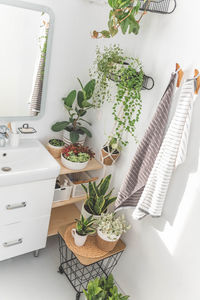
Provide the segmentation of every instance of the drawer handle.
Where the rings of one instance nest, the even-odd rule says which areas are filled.
[[[27,203],[25,202],[20,203],[11,205],[7,205],[6,208],[7,210],[11,210],[25,207],[27,206]]]
[[[14,241],[8,242],[3,243],[4,248],[5,247],[9,247],[14,246],[20,244],[22,244],[23,241],[21,237],[20,239]]]

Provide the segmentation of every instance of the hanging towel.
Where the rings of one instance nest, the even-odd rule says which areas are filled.
[[[163,140],[166,128],[173,96],[176,82],[176,72],[171,75],[170,81],[164,94],[158,106],[155,114],[140,144],[139,145],[130,167],[130,169],[122,186],[118,195],[115,205],[117,209],[123,207],[134,207],[137,205],[147,181],[150,173],[153,167],[156,157],[158,153]]]
[[[184,162],[186,155],[192,114],[194,101],[194,80],[186,80],[183,85],[174,116],[168,129],[157,157],[154,165],[147,182],[141,197],[135,211],[134,210],[133,217],[138,220],[148,214],[154,217],[158,217],[161,216],[165,199],[170,181],[174,170],[178,165]]]

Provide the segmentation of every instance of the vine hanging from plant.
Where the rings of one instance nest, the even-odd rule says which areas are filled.
[[[93,67],[90,71],[91,76],[96,79],[96,87],[93,96],[95,106],[99,108],[103,104],[105,100],[114,102],[112,115],[113,113],[115,124],[115,129],[111,137],[117,139],[117,143],[126,146],[128,142],[123,138],[125,131],[129,133],[136,139],[135,132],[136,124],[139,120],[142,106],[141,95],[141,91],[143,83],[143,79],[144,75],[140,61],[134,58],[125,56],[122,49],[120,49],[118,45],[108,47],[104,47],[104,51],[102,51],[97,46],[97,56]],[[115,84],[115,89],[112,85],[113,81]]]
[[[152,0],[145,0],[146,4],[146,7],[144,11],[139,15],[139,11],[141,4],[140,0],[108,0],[108,3],[111,8],[109,15],[108,25],[108,29],[106,30],[98,31],[94,30],[92,34],[92,37],[97,39],[98,38],[110,38],[114,36],[118,33],[120,27],[123,34],[130,33],[138,34],[140,28],[140,24],[139,24],[143,17],[147,12],[146,11],[148,8]]]

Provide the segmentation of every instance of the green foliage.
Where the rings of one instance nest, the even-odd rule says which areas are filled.
[[[126,300],[130,297],[128,296],[123,296],[120,292],[119,294],[117,286],[114,283],[114,279],[111,273],[107,278],[103,277],[100,278],[96,278],[88,283],[87,290],[88,291],[84,290],[84,294],[85,294],[87,300]]]
[[[49,139],[49,144],[53,145],[51,146],[59,147],[63,147],[65,145],[63,141],[59,139],[51,139],[50,141]]]
[[[88,219],[84,218],[81,214],[80,220],[76,219],[75,218],[76,222],[76,232],[80,235],[84,236],[85,235],[90,235],[95,233],[96,231],[96,230],[93,226],[95,221],[91,215]]]
[[[84,204],[85,209],[90,213],[94,215],[100,215],[106,211],[109,205],[115,201],[117,197],[111,197],[113,189],[108,194],[107,192],[110,184],[111,176],[112,175],[108,175],[108,176],[102,179],[100,183],[96,186],[96,182],[89,182],[88,187],[88,188],[84,185],[82,183],[82,186],[86,192],[87,198]]]
[[[108,28],[107,30],[103,30],[99,32],[95,30],[93,32],[92,38],[110,38],[114,36],[118,33],[120,27],[123,34],[129,33],[130,34],[132,33],[137,35],[139,31],[140,27],[140,25],[139,24],[142,18],[146,13],[146,11],[142,12],[139,17],[140,18],[136,19],[139,14],[139,11],[141,3],[140,0],[108,0],[108,3],[111,8],[110,13],[109,11]],[[144,0],[148,2],[146,5],[146,9],[147,9],[149,5],[151,0]]]
[[[101,51],[97,46],[96,59],[94,62],[94,68],[90,71],[90,75],[96,78],[96,85],[93,102],[96,107],[101,107],[105,100],[110,101],[114,100],[113,109],[113,116],[116,123],[116,127],[112,137],[117,140],[117,144],[126,146],[128,142],[123,137],[124,132],[128,132],[136,139],[135,132],[136,124],[139,120],[142,106],[141,95],[144,73],[143,74],[142,66],[139,60],[134,58],[125,56],[122,49],[121,49],[116,45],[108,47],[104,47],[104,51]]]
[[[71,144],[67,146],[66,146],[62,152],[63,157],[68,160],[72,162],[77,162],[82,163],[87,161],[93,158],[95,154],[89,147],[86,147],[79,144]]]
[[[86,127],[82,126],[82,122],[89,124],[87,125],[91,125],[91,123],[81,117],[85,116],[88,110],[94,107],[94,106],[90,101],[93,95],[96,83],[94,79],[90,80],[83,88],[83,86],[80,80],[80,79],[77,80],[79,81],[81,88],[81,89],[77,94],[76,90],[72,90],[67,96],[67,97],[62,98],[63,102],[64,102],[64,106],[67,111],[69,116],[69,120],[67,121],[57,122],[53,125],[51,129],[56,132],[63,131],[61,130],[66,130],[70,132],[70,139],[72,143],[76,143],[79,139],[79,136],[85,134],[89,137],[93,137],[91,133]],[[75,99],[76,101],[77,99],[76,104],[75,103]]]

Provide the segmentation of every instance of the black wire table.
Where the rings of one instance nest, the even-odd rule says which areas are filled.
[[[103,275],[107,277],[111,273],[118,262],[125,248],[125,244],[120,240],[116,246],[113,250],[102,257],[93,259],[87,258],[73,253],[66,244],[64,237],[67,226],[64,226],[59,229],[58,235],[59,241],[60,263],[58,272],[61,274],[65,274],[71,284],[76,292],[76,300],[79,300],[82,292],[83,294],[83,289],[86,289],[89,281],[94,279]]]

